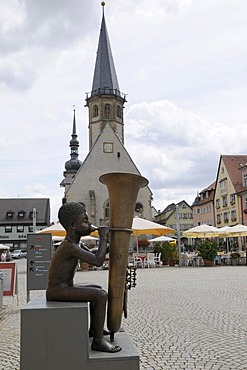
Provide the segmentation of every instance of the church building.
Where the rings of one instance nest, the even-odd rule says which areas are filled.
[[[82,163],[78,158],[78,153],[79,143],[76,133],[76,129],[75,112],[74,115],[72,137],[70,141],[71,153],[71,158],[65,164],[64,178],[60,185],[65,188],[64,197],[63,202],[75,201],[82,202],[86,207],[90,221],[96,225],[107,225],[109,221],[109,206],[108,191],[105,185],[100,183],[99,178],[103,174],[111,172],[120,172],[136,174],[141,174],[125,148],[124,143],[124,116],[123,112],[126,101],[126,95],[121,92],[119,86],[106,25],[104,13],[104,3],[102,1],[103,11],[99,40],[92,87],[92,91],[86,95],[86,104],[89,114],[89,152]],[[135,215],[151,220],[152,218],[152,192],[148,186],[140,189],[135,209]]]

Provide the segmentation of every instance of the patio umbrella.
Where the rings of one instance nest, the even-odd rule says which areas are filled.
[[[133,218],[132,227],[132,231],[133,229],[132,235],[134,235],[137,237],[136,244],[136,248],[138,254],[138,235],[148,234],[161,236],[167,234],[172,234],[176,231],[175,230],[164,226],[154,222],[146,220],[147,219],[140,218],[136,216],[136,217]]]
[[[44,229],[38,231],[35,233],[43,233],[47,234],[48,233],[52,234],[52,236],[58,236],[65,237],[66,233],[65,229],[63,227],[60,223],[56,223],[56,224],[50,226]]]
[[[137,217],[134,217],[132,224],[133,235],[136,235],[149,234],[161,236],[162,235],[171,234],[175,233],[175,230],[171,228],[166,227],[157,223],[141,218]]]
[[[224,237],[228,236],[228,231],[232,230],[231,229],[231,227],[229,226],[226,226],[222,227],[218,229],[218,236],[220,237]]]
[[[159,236],[161,237],[157,237],[149,240],[149,242],[164,242],[169,241],[167,242],[172,242],[176,241],[176,239],[166,236]]]
[[[247,236],[247,226],[240,224],[238,224],[232,227],[229,227],[226,231],[227,235],[230,237]]]
[[[184,232],[183,231],[183,236],[193,238],[201,238],[218,236],[219,229],[216,227],[205,224],[204,224],[197,226],[190,229]]]

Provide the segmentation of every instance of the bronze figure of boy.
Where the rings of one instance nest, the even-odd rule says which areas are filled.
[[[116,353],[122,349],[118,346],[114,346],[103,337],[107,298],[107,293],[100,286],[92,284],[82,285],[74,285],[73,280],[78,263],[78,259],[95,266],[102,266],[107,252],[107,242],[109,231],[108,227],[101,227],[98,229],[100,238],[99,247],[95,254],[79,246],[80,238],[89,234],[96,229],[89,222],[84,204],[75,202],[71,202],[63,204],[59,211],[58,217],[61,224],[66,229],[66,237],[55,253],[51,262],[48,275],[48,286],[46,292],[46,297],[48,301],[90,302],[90,313],[91,319],[89,332],[89,336],[93,337],[92,346],[93,350]]]

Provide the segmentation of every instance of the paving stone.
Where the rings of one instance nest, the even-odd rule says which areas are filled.
[[[246,370],[247,356],[246,326],[247,308],[247,270],[246,266],[219,266],[210,268],[177,267],[150,269],[137,269],[137,287],[129,292],[128,313],[128,319],[123,319],[122,326],[129,334],[140,355],[140,370],[162,369],[201,370]],[[18,260],[18,266],[19,306],[17,306],[17,298],[3,298],[3,308],[0,312],[0,369],[19,370],[20,326],[20,309],[26,302],[26,260]],[[108,281],[108,271],[99,270],[84,273],[77,271],[75,279],[79,283],[93,282],[107,289]],[[31,292],[31,298],[35,296],[44,295],[44,291]]]

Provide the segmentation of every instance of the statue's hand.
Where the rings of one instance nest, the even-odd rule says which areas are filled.
[[[105,226],[100,226],[98,230],[99,235],[100,239],[104,239],[108,240],[109,234],[109,228]]]

